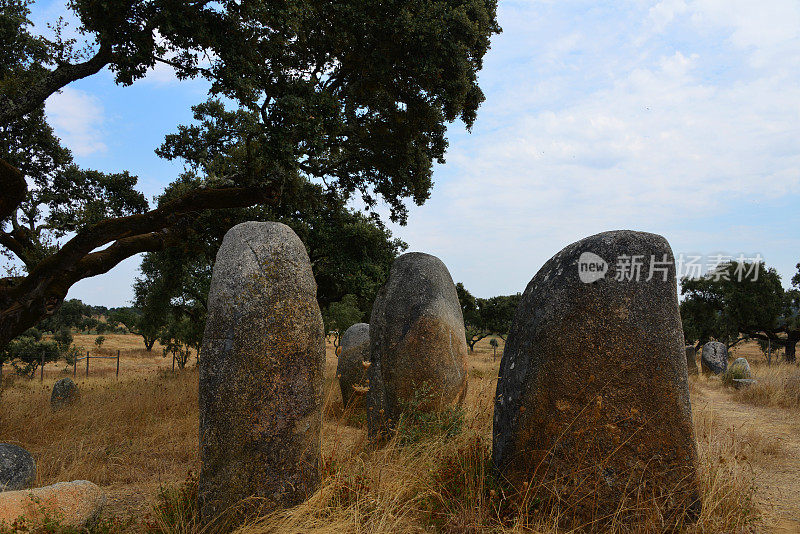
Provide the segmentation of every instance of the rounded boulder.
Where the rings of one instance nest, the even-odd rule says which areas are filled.
[[[727,372],[731,375],[733,379],[752,379],[752,374],[748,359],[741,357],[735,360],[729,367]]]
[[[58,409],[72,404],[77,400],[78,394],[78,388],[74,381],[70,377],[65,377],[56,382],[53,387],[51,397],[51,409]]]
[[[32,455],[25,449],[17,445],[4,443],[0,443],[0,492],[18,490],[22,490],[30,487],[35,483],[36,477],[36,464]]]
[[[88,521],[97,518],[107,499],[100,487],[89,481],[79,480],[70,482],[60,482],[53,485],[27,490],[11,491],[0,494],[0,523],[10,524],[22,517],[27,525],[38,526],[45,524],[53,518],[57,518],[60,526],[80,530]]]
[[[707,375],[719,375],[723,373],[727,370],[727,366],[728,352],[725,344],[717,341],[712,341],[704,344],[702,349],[701,358],[701,365],[703,373]]]

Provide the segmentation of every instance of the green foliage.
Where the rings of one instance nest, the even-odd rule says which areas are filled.
[[[101,348],[105,340],[105,336],[101,335],[95,338],[94,343],[97,347],[98,349]]]
[[[113,324],[122,325],[131,333],[142,336],[147,351],[151,351],[155,342],[161,334],[162,327],[166,319],[162,317],[162,311],[148,301],[144,293],[140,298],[137,292],[138,285],[134,287],[137,298],[137,302],[143,302],[147,308],[138,307],[118,308],[109,314],[109,322]]]
[[[331,303],[322,313],[326,332],[337,332],[339,336],[352,325],[362,321],[365,313],[358,306],[356,295],[348,294],[343,297],[341,301]]]
[[[56,332],[64,328],[75,329],[79,331],[83,331],[92,328],[96,325],[96,319],[92,319],[92,307],[86,304],[77,299],[70,299],[64,301],[57,311],[51,316],[39,323],[38,328],[44,331]]]
[[[357,295],[362,311],[371,305],[355,287],[369,295],[384,263],[376,257],[363,268],[336,272],[352,258],[366,255],[357,248],[386,230],[344,208],[356,196],[372,211],[381,199],[389,206],[391,220],[405,222],[408,199],[420,205],[430,196],[433,163],[444,163],[447,124],[460,119],[470,129],[484,96],[476,80],[492,36],[501,31],[496,21],[496,0],[452,0],[445,2],[394,0],[242,2],[232,0],[185,2],[71,0],[66,7],[74,13],[81,41],[66,38],[62,21],[55,23],[55,39],[49,40],[32,35],[26,0],[2,0],[0,10],[0,158],[20,168],[28,185],[27,198],[0,227],[0,254],[20,260],[32,281],[13,299],[29,313],[6,317],[3,341],[44,317],[75,281],[107,270],[123,259],[144,250],[160,250],[161,242],[203,246],[193,233],[196,215],[189,207],[180,211],[184,216],[150,218],[150,226],[110,225],[98,232],[98,223],[144,212],[149,207],[129,172],[108,173],[78,168],[46,122],[43,103],[53,93],[108,66],[117,83],[130,85],[158,62],[171,64],[179,78],[202,76],[211,82],[210,99],[194,108],[195,122],[166,137],[158,156],[183,160],[189,170],[164,196],[203,187],[206,199],[226,198],[227,205],[253,205],[267,194],[278,195],[275,204],[253,219],[295,221],[294,228],[312,252],[325,252],[314,258],[323,308],[347,294]],[[362,239],[342,251],[309,242],[309,236],[340,244],[350,234]],[[254,218],[242,211],[222,216],[211,224],[224,231],[234,221]],[[151,323],[163,326],[166,316],[145,313]],[[119,246],[105,255],[97,251],[114,241]],[[333,209],[311,211],[319,202]],[[202,269],[208,265],[202,260],[191,266]],[[80,262],[95,250],[92,262]],[[386,247],[365,253],[385,254]],[[49,269],[36,270],[47,259]]]
[[[716,271],[695,279],[683,278],[681,285],[684,299],[680,307],[685,339],[688,344],[701,343],[714,339],[730,345],[743,338],[770,339],[774,345],[780,345],[792,350],[800,333],[797,322],[797,298],[794,291],[784,291],[779,274],[772,268],[768,268],[762,263],[754,264],[744,263],[740,264],[734,261],[720,266]],[[755,276],[740,276],[739,273],[753,272]]]
[[[185,230],[186,236],[181,245],[162,251],[145,254],[140,269],[141,274],[134,283],[135,302],[142,321],[148,323],[150,332],[162,328],[172,316],[189,318],[196,330],[182,342],[199,349],[205,324],[207,299],[216,254],[228,229],[238,223],[252,220],[282,222],[292,227],[307,247],[318,289],[317,295],[327,330],[340,332],[368,316],[377,291],[385,281],[395,257],[406,245],[402,241],[392,238],[391,233],[379,220],[348,209],[343,200],[325,193],[319,186],[305,185],[301,194],[287,197],[284,204],[274,207],[265,206],[236,210],[221,210],[203,213]],[[193,181],[182,181],[172,185],[161,201],[198,185]],[[141,332],[145,332],[144,324],[130,321]]]
[[[168,319],[166,324],[161,330],[159,341],[163,348],[163,357],[170,355],[174,358],[180,370],[184,369],[190,356],[190,347],[195,347],[198,351],[202,341],[202,332],[188,316],[178,316],[171,314]]]
[[[53,341],[57,344],[60,350],[64,351],[68,349],[72,343],[74,339],[70,329],[66,327],[63,327],[53,334]]]
[[[56,362],[65,354],[56,342],[43,340],[42,335],[37,329],[31,328],[15,339],[0,351],[0,363],[10,362],[18,375],[32,378],[42,361],[44,355],[44,363]]]
[[[492,297],[488,299],[476,298],[460,282],[455,285],[464,320],[466,339],[470,349],[473,350],[475,344],[482,339],[490,335],[495,334],[503,338],[508,334],[521,297],[519,293],[513,295]]]

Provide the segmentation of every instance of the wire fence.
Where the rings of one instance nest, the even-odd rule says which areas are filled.
[[[99,359],[116,359],[116,376],[118,379],[120,366],[120,351],[118,348],[116,356],[90,356],[90,351],[86,350],[86,355],[75,359],[73,363],[73,377],[76,377],[77,373],[77,366],[79,361],[85,360],[85,375],[88,379],[90,367],[90,358]],[[41,364],[42,368],[40,377],[40,381],[43,381],[44,363],[44,357]]]

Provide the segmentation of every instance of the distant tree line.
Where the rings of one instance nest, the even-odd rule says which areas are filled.
[[[712,339],[724,343],[730,347],[746,340],[757,340],[763,347],[784,348],[786,361],[792,363],[796,361],[796,345],[800,338],[800,264],[796,265],[798,271],[792,279],[793,288],[788,290],[783,289],[780,276],[774,268],[767,268],[762,262],[752,263],[730,261],[699,278],[684,278],[681,282],[681,292],[684,297],[680,307],[684,333],[686,343],[699,346]]]
[[[489,298],[475,298],[460,282],[456,284],[456,288],[464,320],[466,340],[470,350],[472,352],[477,342],[492,335],[496,335],[505,340],[509,331],[521,297],[520,293],[504,296],[497,296]]]

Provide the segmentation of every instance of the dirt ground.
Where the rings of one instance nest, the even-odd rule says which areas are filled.
[[[800,533],[800,415],[789,410],[772,407],[759,407],[737,402],[733,390],[721,387],[720,383],[699,378],[692,398],[693,410],[711,410],[716,418],[724,425],[733,428],[735,435],[746,435],[754,431],[764,439],[772,442],[779,454],[760,458],[750,463],[757,488],[756,498],[766,511],[773,532]]]

